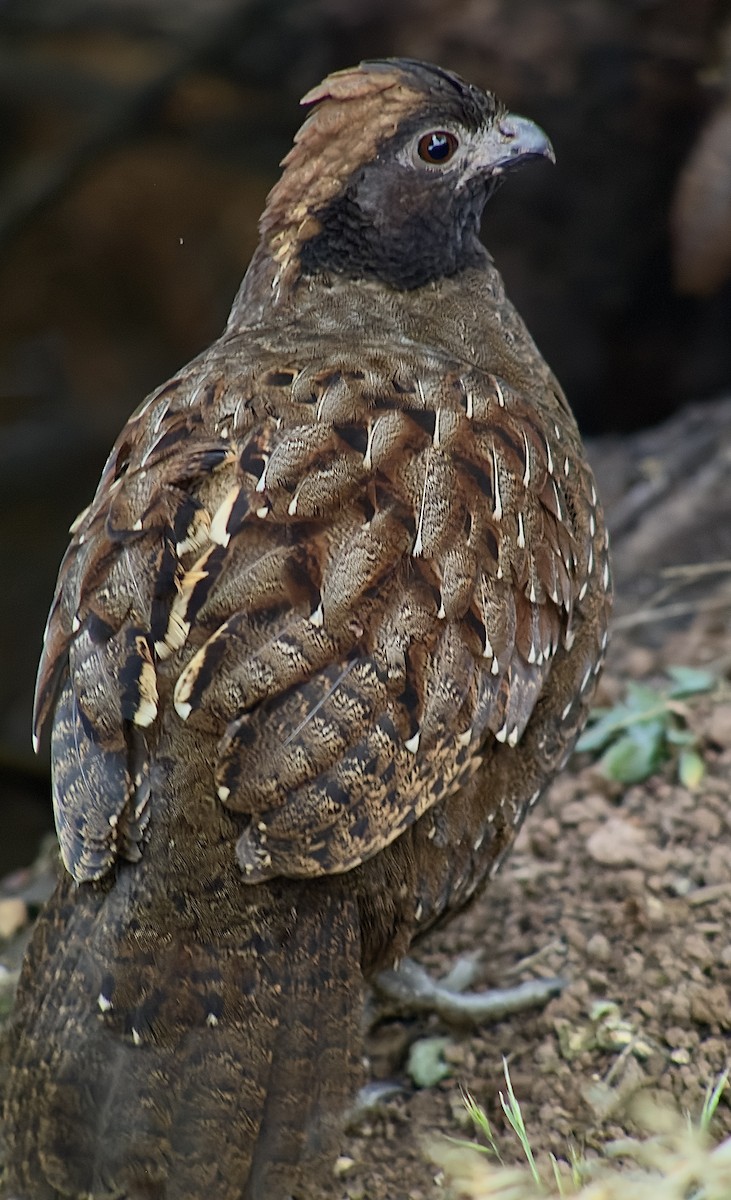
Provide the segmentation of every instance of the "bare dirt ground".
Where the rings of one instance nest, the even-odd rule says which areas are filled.
[[[536,1155],[567,1157],[571,1145],[590,1154],[633,1128],[626,1101],[646,1088],[680,1111],[698,1115],[706,1088],[731,1062],[731,562],[731,403],[705,409],[692,410],[655,433],[596,447],[595,461],[614,528],[618,600],[615,633],[599,701],[610,706],[623,695],[628,680],[656,681],[668,665],[712,667],[719,680],[714,691],[687,704],[687,724],[697,734],[707,773],[694,791],[681,786],[669,764],[643,783],[625,787],[605,779],[586,755],[575,758],[526,825],[502,874],[475,907],[420,946],[416,956],[438,977],[446,974],[460,955],[480,955],[479,987],[495,987],[539,976],[561,975],[565,990],[541,1011],[515,1016],[491,1027],[455,1032],[426,1017],[382,1023],[367,1039],[371,1076],[397,1080],[404,1090],[365,1118],[344,1138],[335,1195],[348,1200],[427,1200],[445,1193],[424,1148],[441,1135],[465,1136],[464,1088],[484,1106],[498,1136],[506,1127],[499,1101],[505,1056]],[[404,1069],[409,1044],[437,1032],[449,1038],[444,1053],[450,1075],[432,1087],[416,1089]],[[7,922],[4,962],[12,964],[18,957],[28,910],[0,903]],[[719,1105],[714,1132],[719,1140],[731,1132],[731,1103],[727,1093]],[[699,583],[686,586],[695,576],[667,576],[668,566],[700,563]],[[32,899],[35,885],[28,876],[16,876],[11,889]],[[518,1145],[502,1137],[506,1159],[520,1160]]]

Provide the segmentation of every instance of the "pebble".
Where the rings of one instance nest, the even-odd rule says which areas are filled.
[[[557,1053],[555,1041],[551,1038],[547,1038],[536,1047],[534,1052],[535,1060],[539,1065],[554,1064],[557,1058]]]
[[[449,1093],[448,1100],[451,1118],[462,1130],[473,1130],[473,1123],[471,1117],[465,1105],[461,1092],[459,1093]]]
[[[685,876],[672,875],[668,882],[668,887],[673,891],[675,895],[680,897],[687,896],[693,889],[693,884],[692,880]]]
[[[12,937],[28,923],[28,910],[24,901],[13,896],[0,900],[0,939],[8,939]]]
[[[453,1065],[461,1066],[464,1065],[467,1057],[468,1049],[464,1043],[455,1042],[447,1045],[443,1048],[442,1055],[445,1061]]]
[[[561,833],[561,829],[558,821],[555,817],[547,816],[541,823],[539,827],[545,838],[554,841],[558,839]]]
[[[672,1050],[669,1056],[671,1061],[672,1062],[677,1065],[689,1065],[691,1058],[688,1050],[683,1048],[678,1048],[673,1050]]]
[[[546,835],[545,830],[539,827],[529,835],[529,840],[531,849],[534,855],[540,859],[549,860],[555,858],[555,839]]]
[[[636,1005],[638,1011],[644,1018],[648,1018],[652,1020],[656,1020],[658,1010],[656,1001],[647,997],[642,997],[637,1000]]]
[[[665,1029],[663,1035],[664,1039],[669,1046],[686,1049],[697,1044],[698,1039],[697,1032],[677,1026],[672,1026]]]
[[[592,959],[601,962],[607,962],[611,956],[611,946],[607,937],[602,932],[595,932],[589,939],[586,945],[586,954]]]
[[[646,903],[647,916],[649,925],[654,928],[661,928],[668,924],[669,913],[668,912],[668,906],[662,900],[655,896],[648,895]]]
[[[607,991],[607,976],[605,970],[586,968],[585,976],[592,989],[599,995]]]
[[[704,883],[713,884],[725,882],[731,880],[731,857],[725,840],[712,846],[703,865]]]
[[[587,941],[586,937],[579,923],[569,918],[565,918],[562,924],[562,933],[567,943],[573,948],[581,953],[585,952]]]
[[[636,896],[644,894],[646,882],[646,878],[644,872],[638,869],[625,869],[615,875],[615,880],[617,891],[621,894],[626,894]]]
[[[694,827],[706,838],[710,840],[715,840],[721,835],[723,824],[719,814],[707,808],[699,808],[693,815],[692,819]]]
[[[690,989],[690,1013],[692,1020],[699,1024],[717,1024],[725,1028],[731,1027],[731,1002],[726,989],[722,984],[707,986],[700,984],[695,984]]]
[[[715,954],[707,939],[700,935],[696,934],[689,934],[685,939],[683,945],[684,954],[705,966],[711,966],[715,960]]]
[[[631,823],[619,817],[611,817],[590,835],[586,842],[587,850],[593,861],[605,866],[638,866],[645,863],[648,846],[643,832]]]
[[[690,1020],[690,999],[687,988],[678,988],[670,992],[670,996],[667,999],[667,1013],[673,1020],[686,1022]]]
[[[588,820],[596,820],[604,817],[610,807],[606,799],[601,793],[589,793],[581,799],[566,804],[561,808],[560,815],[561,824],[565,826],[576,826]]]
[[[725,703],[714,706],[710,714],[706,729],[707,735],[711,741],[725,748],[731,747],[731,704]]]
[[[647,647],[637,646],[629,649],[625,657],[624,670],[631,679],[642,679],[654,671],[656,664],[656,653]]]
[[[633,979],[639,979],[646,973],[647,967],[645,958],[640,952],[632,951],[625,956],[625,972],[628,978]]]
[[[712,1062],[726,1063],[728,1055],[728,1043],[726,1039],[717,1037],[710,1037],[703,1041],[700,1048],[708,1060]]]

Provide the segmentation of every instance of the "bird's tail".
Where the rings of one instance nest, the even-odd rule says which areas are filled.
[[[360,956],[356,904],[340,880],[277,883],[244,891],[245,908],[221,913],[215,940],[200,936],[184,917],[164,935],[150,922],[133,873],[124,904],[125,880],[118,877],[112,890],[64,881],[39,921],[20,984],[11,1038],[4,1122],[6,1167],[0,1195],[8,1200],[240,1200],[305,1200],[330,1166],[342,1117],[354,1087],[360,1032]]]

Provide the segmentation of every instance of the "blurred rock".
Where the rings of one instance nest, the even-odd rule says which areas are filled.
[[[718,290],[731,277],[731,21],[727,21],[720,38],[720,64],[708,71],[717,99],[700,132],[680,175],[672,208],[672,225],[675,279],[679,291],[698,296],[707,296]]]

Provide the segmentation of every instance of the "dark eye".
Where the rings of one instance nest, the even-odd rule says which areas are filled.
[[[419,157],[426,163],[440,166],[446,164],[453,156],[459,145],[458,139],[452,132],[441,130],[436,130],[423,135],[419,140],[417,149]]]

